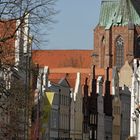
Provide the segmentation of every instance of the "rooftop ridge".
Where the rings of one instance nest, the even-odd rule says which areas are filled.
[[[34,49],[31,51],[55,51],[53,50],[58,51],[94,51],[91,49]]]
[[[102,2],[119,2],[116,0],[102,0]]]

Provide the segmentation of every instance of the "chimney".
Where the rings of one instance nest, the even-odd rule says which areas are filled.
[[[86,76],[84,87],[84,98],[87,98],[88,96],[88,83],[87,85],[88,78]]]
[[[109,68],[106,69],[106,73],[105,77],[106,75],[105,86],[104,100],[104,113],[108,116],[112,116],[112,95],[110,93],[110,87],[109,74]]]
[[[92,77],[90,78],[95,79],[95,65],[92,65]]]
[[[89,101],[88,92],[88,86],[87,82],[88,78],[86,78],[85,81],[84,87],[84,91],[83,104],[83,110],[82,108],[84,117],[88,117],[89,113],[89,108],[88,110],[89,105]]]
[[[109,74],[109,67],[106,68],[105,81],[105,91],[104,95],[110,95],[110,87]]]
[[[97,81],[95,77],[95,65],[92,66],[92,70],[91,83],[91,96],[94,96],[96,93],[96,83]]]
[[[106,76],[105,74],[106,78],[106,81],[109,81],[109,67],[107,67],[106,70]]]

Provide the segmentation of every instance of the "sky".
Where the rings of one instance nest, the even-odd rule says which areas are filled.
[[[56,10],[60,11],[54,18],[54,20],[58,21],[56,23],[51,25],[52,27],[53,28],[49,31],[49,35],[45,36],[48,40],[48,43],[45,43],[41,45],[41,49],[83,49],[81,50],[89,49],[93,49],[93,30],[96,26],[98,24],[100,9],[101,0],[58,0],[55,7]]]

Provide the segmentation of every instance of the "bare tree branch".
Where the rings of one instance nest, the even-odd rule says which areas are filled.
[[[28,138],[29,120],[31,108],[32,101],[31,94],[32,90],[31,86],[31,82],[32,69],[30,57],[31,50],[30,49],[31,45],[30,40],[32,40],[32,43],[39,44],[39,38],[36,37],[42,35],[44,30],[40,30],[41,26],[47,28],[50,24],[54,22],[53,17],[57,12],[54,8],[56,0],[0,0],[0,117],[0,139],[16,139],[27,140]],[[15,62],[16,56],[18,56],[18,66]],[[15,45],[17,45],[17,50],[15,50]],[[27,51],[25,52],[25,44]]]

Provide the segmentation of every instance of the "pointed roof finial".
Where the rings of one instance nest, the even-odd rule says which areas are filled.
[[[92,77],[90,78],[95,79],[95,65],[92,65]]]
[[[107,67],[106,70],[106,81],[109,81],[109,67]]]

